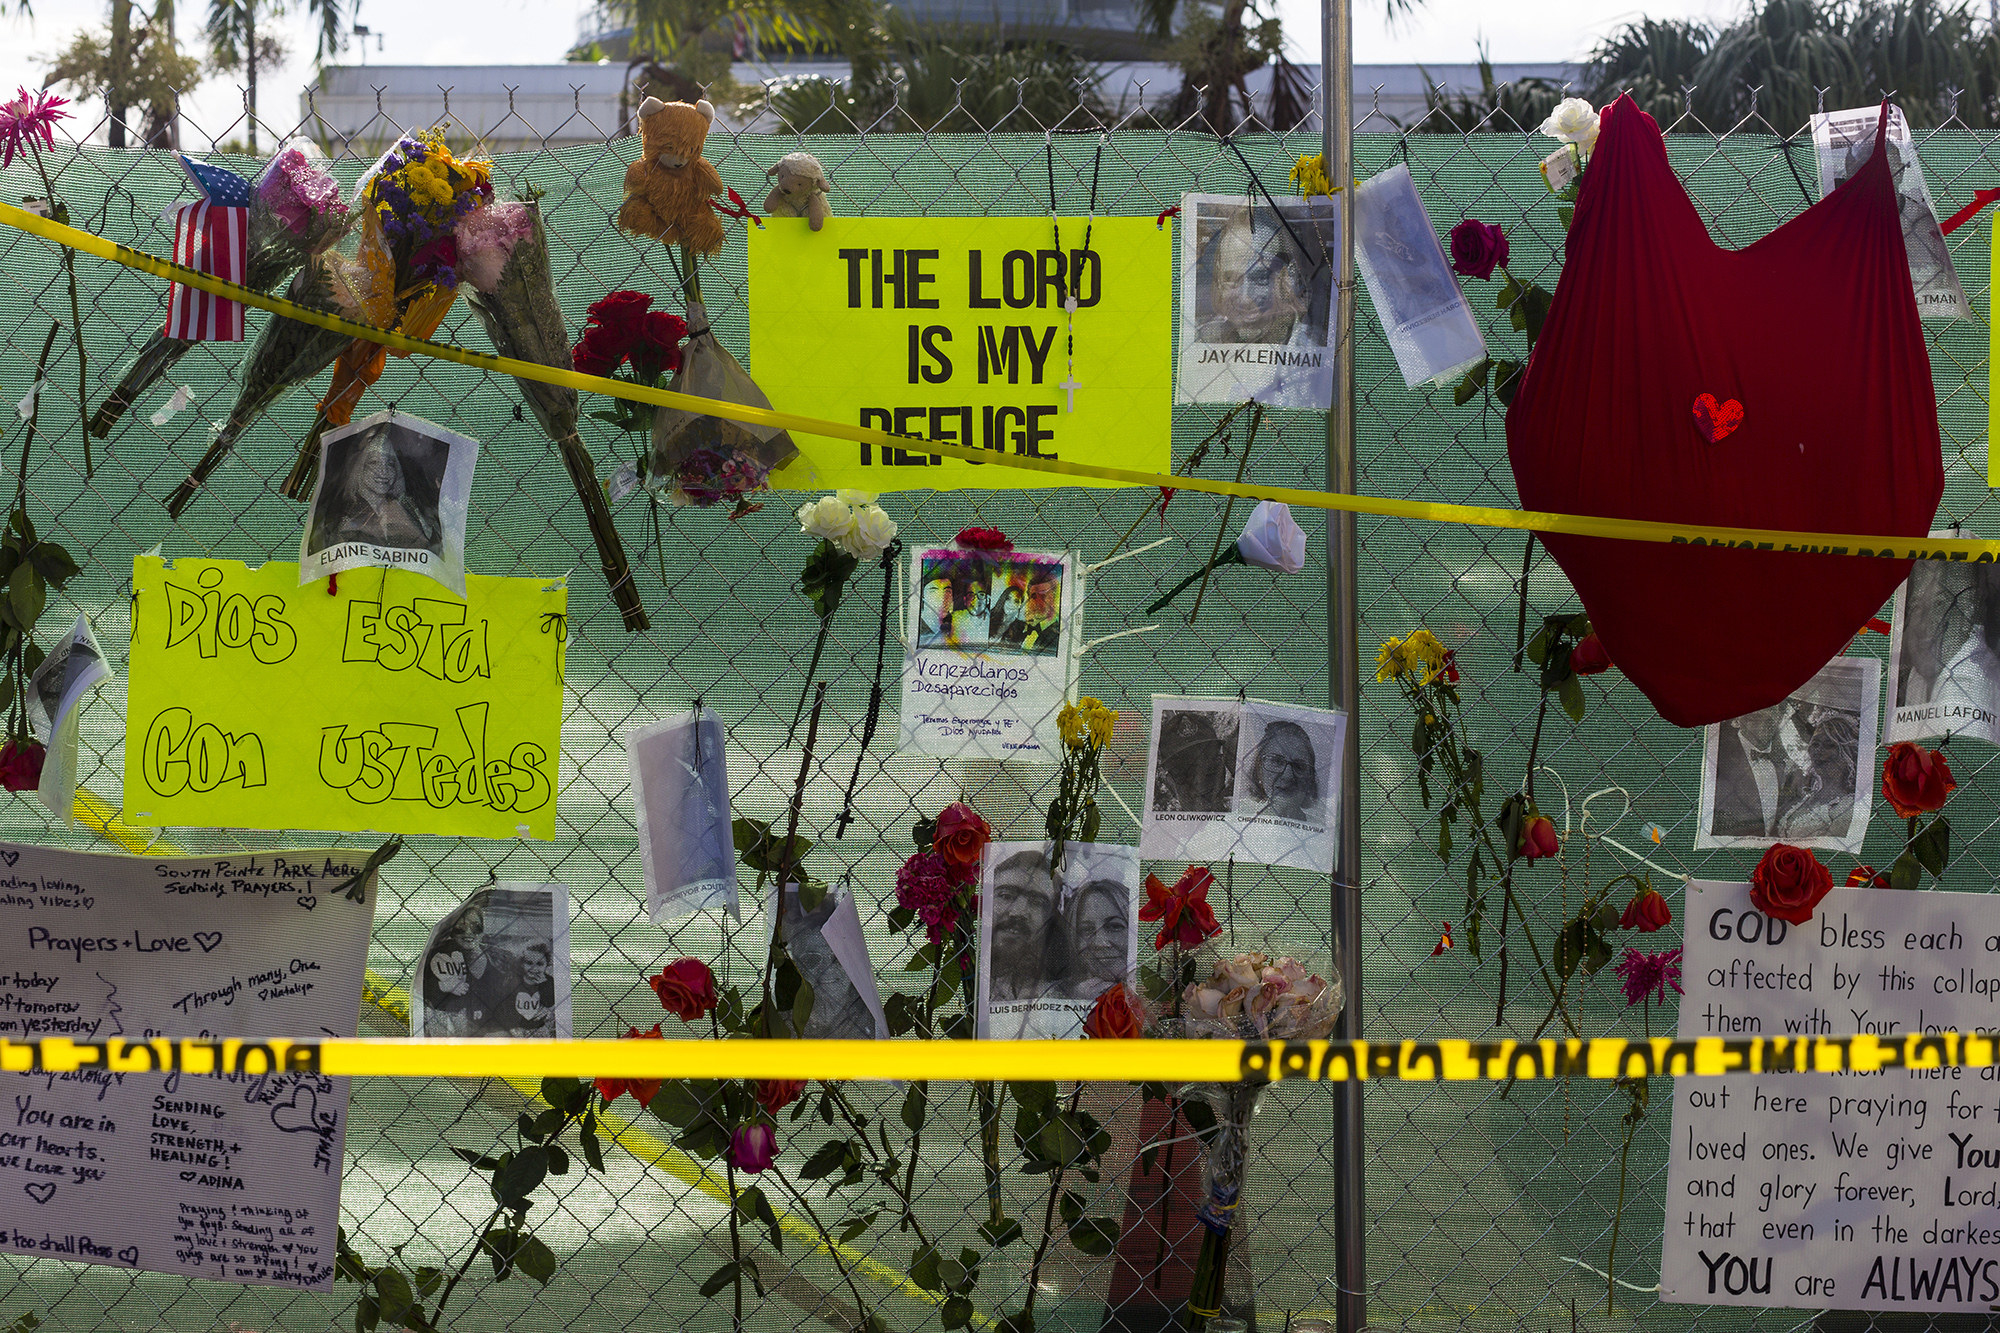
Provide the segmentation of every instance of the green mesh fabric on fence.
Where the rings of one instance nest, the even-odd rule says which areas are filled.
[[[778,817],[800,758],[783,744],[814,622],[794,583],[809,549],[782,494],[742,520],[626,499],[616,513],[655,628],[622,632],[562,465],[505,380],[419,359],[393,362],[363,409],[391,404],[481,440],[466,568],[491,575],[573,574],[558,835],[548,844],[418,838],[385,870],[371,966],[403,981],[435,919],[492,875],[569,884],[577,1033],[610,1036],[660,1016],[643,976],[685,953],[747,981],[762,955],[763,912],[648,924],[622,737],[699,697],[728,721],[737,813]],[[1633,1150],[1615,1315],[1602,1310],[1623,1101],[1606,1084],[1375,1086],[1367,1094],[1370,1311],[1378,1327],[1566,1328],[1574,1305],[1588,1327],[1795,1327],[1806,1315],[1660,1306],[1655,1300],[1669,1099],[1658,1092]],[[211,346],[188,357],[172,376],[195,405],[155,427],[168,384],[146,397],[84,474],[72,358],[53,364],[28,475],[32,517],[85,567],[44,623],[86,613],[123,677],[134,553],[296,560],[302,510],[278,494],[321,385],[299,392],[254,429],[176,525],[162,507],[233,401],[235,349]],[[1250,170],[1276,195],[1311,136],[1174,133],[794,136],[715,133],[708,155],[745,198],[761,199],[764,166],[802,147],[826,164],[838,214],[1036,216],[1058,211],[1110,214],[1154,216],[1188,191],[1245,192]],[[695,1290],[726,1256],[724,1209],[671,1174],[614,1151],[605,1176],[571,1171],[536,1227],[561,1260],[547,1290],[474,1269],[452,1321],[458,1328],[726,1327],[726,1310]],[[1495,955],[1430,957],[1440,923],[1461,918],[1463,870],[1437,860],[1435,823],[1419,805],[1400,698],[1369,687],[1361,707],[1367,1036],[1475,1036],[1532,1031],[1543,1010],[1518,966],[1505,1028],[1494,1028]],[[1106,642],[1083,659],[1081,689],[1124,711],[1107,771],[1124,804],[1139,809],[1152,693],[1221,694],[1325,705],[1328,695],[1323,515],[1299,515],[1313,543],[1302,575],[1222,571],[1193,626],[1169,613],[1155,631]],[[881,919],[914,820],[963,795],[1004,834],[1038,829],[1055,774],[893,755],[881,738],[864,765],[860,822],[837,842],[832,828],[867,700],[874,616],[850,608],[835,623],[823,755],[803,816],[821,872],[850,875],[886,992],[922,984]],[[1459,652],[1472,727],[1496,792],[1519,781],[1536,710],[1532,676],[1512,673],[1520,535],[1361,519],[1362,643],[1427,625]],[[448,1147],[491,1148],[518,1104],[496,1086],[358,1080],[349,1131],[342,1222],[365,1252],[425,1265],[463,1258],[487,1194]],[[1667,727],[1613,674],[1589,683],[1587,720],[1548,719],[1537,791],[1550,814],[1613,785],[1630,794],[1620,840],[1647,848],[1642,825],[1665,828],[1662,864],[1726,880],[1748,872],[1746,853],[1691,854],[1701,737]],[[1256,1122],[1243,1273],[1266,1329],[1332,1309],[1332,1125],[1323,1091],[1281,1086]],[[1364,295],[1355,363],[1362,490],[1397,497],[1512,505],[1500,414],[1481,400],[1456,408],[1448,388],[1405,389]],[[301,1294],[5,1257],[0,1318],[32,1307],[57,1329],[315,1330],[350,1323],[356,1288]],[[1535,167],[1548,142],[1518,135],[1363,134],[1356,145],[1362,173],[1407,160],[1440,232],[1469,215],[1507,228],[1516,275],[1553,285],[1563,231]],[[494,169],[501,193],[542,190],[560,294],[574,328],[591,299],[618,287],[673,293],[666,256],[610,226],[630,142],[501,156]],[[1094,560],[1159,498],[1154,492],[1053,489],[1005,493],[900,492],[884,499],[907,539],[939,540],[974,522],[1002,528],[1029,550],[1068,546]],[[1804,143],[1748,133],[1671,139],[1673,158],[1720,238],[1740,245],[1800,210],[1814,171]],[[161,214],[184,184],[165,156],[94,149],[52,156],[59,191],[83,225],[157,254],[171,248]],[[1945,512],[1984,535],[2000,535],[1984,509],[1985,328],[1930,326],[1949,476]],[[1095,577],[1085,613],[1088,640],[1147,624],[1140,609],[1208,551],[1224,502],[1184,492],[1133,540],[1179,539]],[[1327,879],[1247,864],[1217,868],[1228,943],[1275,947],[1329,964]],[[43,336],[68,309],[56,253],[38,240],[0,235],[0,402],[27,394]],[[983,1248],[976,1141],[962,1088],[934,1092],[919,1209],[948,1245]],[[82,267],[93,399],[163,315],[164,289],[144,276],[87,260]],[[789,1275],[748,1321],[757,1330],[827,1327],[852,1300],[835,1265],[790,1244],[765,1270]],[[1113,1266],[1057,1244],[1041,1271],[1043,1328],[1098,1330]],[[1325,424],[1318,414],[1274,412],[1258,440],[1248,476],[1289,486],[1323,483]],[[1955,888],[1984,890],[1995,844],[1983,749],[1960,755]],[[1990,138],[1947,129],[1924,141],[1922,158],[1942,214],[1997,177]],[[1602,849],[1525,875],[1526,904],[1542,934],[1589,888],[1632,866]],[[123,694],[115,687],[85,713],[83,782],[116,804],[122,781]],[[1117,1213],[1137,1140],[1137,1093],[1108,1085],[1085,1095],[1118,1138],[1091,1211]],[[741,224],[703,282],[721,338],[747,353]],[[1031,1247],[1016,1243],[987,1257],[974,1301],[983,1318],[1020,1307]],[[310,832],[241,834],[175,829],[169,841],[191,850],[354,843]],[[0,805],[0,837],[92,846],[21,800]],[[860,1276],[892,1328],[937,1324],[906,1286]],[[1539,557],[1527,582],[1531,618],[1575,605],[1560,571]],[[1606,977],[1583,987],[1586,1032],[1632,1030]],[[1986,309],[1985,224],[1953,238],[1961,280]],[[900,1273],[914,1245],[888,1215],[853,1244]],[[1495,348],[1520,348],[1484,283],[1466,283]],[[603,476],[633,455],[615,430],[585,422]],[[1220,409],[1176,411],[1176,458],[1208,432]],[[1034,1225],[1040,1186],[1009,1173],[1009,1211]],[[780,1124],[794,1169],[816,1143],[811,1119]],[[483,349],[486,339],[461,304],[439,336]],[[1895,821],[1876,819],[1866,859],[1894,858]],[[861,1087],[856,1100],[894,1122],[897,1093]],[[1105,841],[1136,837],[1133,820],[1106,801]],[[0,180],[14,198],[39,192],[19,160]],[[1716,645],[1719,670],[1755,645]],[[14,467],[18,426],[0,444]]]

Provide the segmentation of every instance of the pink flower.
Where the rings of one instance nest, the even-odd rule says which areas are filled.
[[[1677,995],[1683,993],[1680,982],[1682,949],[1676,948],[1648,955],[1628,946],[1614,970],[1619,978],[1628,1006],[1642,1003],[1654,995],[1664,1004],[1667,988],[1670,984]]]
[[[0,168],[9,167],[15,154],[30,148],[37,137],[47,146],[53,147],[53,126],[58,121],[67,118],[70,113],[62,109],[68,102],[46,91],[32,94],[22,86],[13,99],[0,105],[0,160]]]
[[[307,236],[316,217],[323,214],[343,218],[349,210],[340,196],[338,183],[327,173],[314,165],[301,149],[295,147],[284,150],[271,160],[257,183],[258,194],[263,203],[298,237]]]
[[[733,1166],[747,1174],[758,1174],[771,1167],[779,1150],[774,1128],[761,1123],[753,1123],[738,1128],[733,1132],[727,1154],[728,1160]]]
[[[499,202],[474,211],[456,227],[458,272],[460,277],[482,293],[491,294],[496,290],[506,264],[519,243],[534,232],[534,213],[525,203]]]

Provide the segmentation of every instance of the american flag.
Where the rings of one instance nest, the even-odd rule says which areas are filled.
[[[180,163],[205,198],[200,202],[182,205],[175,218],[174,262],[230,282],[243,283],[247,266],[248,222],[251,184],[241,176],[229,170],[198,163],[181,154]],[[241,341],[244,336],[244,315],[241,303],[177,284],[170,286],[165,335],[187,341]]]

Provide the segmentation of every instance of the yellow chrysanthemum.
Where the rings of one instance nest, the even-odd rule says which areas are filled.
[[[1331,196],[1333,189],[1326,171],[1323,155],[1300,156],[1295,167],[1290,174],[1290,179],[1304,197]]]
[[[1065,705],[1058,715],[1058,730],[1064,745],[1072,750],[1101,749],[1110,740],[1118,714],[1093,697],[1086,696],[1074,705]]]
[[[1383,641],[1378,650],[1376,678],[1378,682],[1386,682],[1399,678],[1409,670],[1411,664],[1407,655],[1404,641],[1398,637]]]

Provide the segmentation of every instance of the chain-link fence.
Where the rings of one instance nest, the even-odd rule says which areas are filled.
[[[722,510],[655,508],[634,496],[618,512],[654,627],[634,636],[622,626],[597,577],[590,539],[556,452],[523,419],[512,383],[423,357],[393,362],[373,394],[482,441],[466,566],[485,574],[546,575],[577,570],[569,642],[557,840],[513,843],[417,838],[384,872],[371,966],[389,988],[409,976],[431,923],[492,876],[569,885],[578,1035],[612,1036],[661,1016],[644,978],[681,954],[747,984],[764,962],[763,913],[648,925],[623,736],[697,698],[727,719],[736,812],[775,819],[784,811],[800,756],[784,746],[813,622],[796,578],[811,545],[780,500],[731,522]],[[1604,1268],[1616,1194],[1623,1100],[1607,1084],[1371,1085],[1367,1097],[1370,1321],[1383,1327],[1758,1326],[1806,1323],[1806,1316],[1665,1306],[1657,1303],[1667,1099],[1657,1098],[1631,1155],[1614,1314],[1604,1313]],[[1009,1169],[1002,1202],[1024,1239],[995,1246],[976,1118],[963,1088],[937,1087],[920,1158],[905,1165],[913,1230],[896,1206],[846,1235],[845,1222],[888,1200],[872,1174],[850,1189],[798,1173],[822,1141],[843,1134],[817,1116],[781,1121],[780,1169],[843,1242],[830,1253],[791,1234],[776,1254],[763,1227],[745,1223],[768,1293],[748,1306],[752,1329],[848,1327],[866,1304],[892,1329],[936,1326],[936,1302],[906,1277],[920,1237],[979,1268],[969,1292],[976,1327],[1019,1309],[1034,1291],[1041,1328],[1158,1327],[1146,1322],[1166,1248],[1146,1233],[1160,1181],[1190,1162],[1184,1141],[1143,1154],[1161,1132],[1134,1089],[1089,1087],[1082,1102],[1112,1131],[1100,1180],[1076,1183],[1088,1212],[1126,1219],[1120,1252],[1091,1258],[1068,1243],[1060,1226],[1037,1258],[1054,1200],[1042,1178]],[[835,180],[839,214],[1153,217],[1188,191],[1282,193],[1317,132],[1215,134],[1159,126],[1145,108],[1045,127],[1019,116],[983,135],[716,131],[707,145],[724,181],[761,198],[764,169],[789,150],[810,150]],[[155,422],[162,384],[84,469],[71,363],[58,363],[41,393],[44,433],[27,463],[31,513],[84,569],[64,593],[123,668],[132,555],[292,559],[302,511],[277,489],[313,416],[302,391],[251,431],[176,525],[162,506],[227,410],[239,348],[206,345],[171,378],[193,406]],[[445,1320],[458,1328],[727,1326],[726,1291],[716,1300],[697,1290],[729,1255],[727,1210],[702,1166],[657,1138],[609,1149],[604,1172],[555,1176],[531,1222],[560,1261],[546,1289],[518,1275],[503,1284],[481,1260]],[[1496,957],[1433,956],[1442,923],[1459,921],[1464,878],[1435,855],[1436,823],[1418,802],[1408,718],[1391,690],[1364,691],[1361,716],[1367,1036],[1482,1036],[1531,1030],[1542,1010],[1516,974],[1515,1000],[1495,1029]],[[1192,625],[1170,612],[1083,659],[1081,690],[1123,711],[1107,763],[1106,842],[1136,838],[1151,694],[1210,694],[1324,705],[1329,695],[1322,525],[1308,520],[1308,573],[1222,571]],[[963,796],[1007,836],[1038,836],[1055,770],[891,755],[879,742],[863,765],[859,822],[837,839],[834,826],[874,667],[873,615],[842,614],[827,652],[828,710],[802,822],[822,875],[847,875],[860,906],[884,993],[911,993],[910,938],[885,927],[912,823]],[[1458,652],[1474,743],[1486,753],[1490,791],[1521,780],[1539,692],[1513,668],[1524,543],[1517,535],[1364,518],[1360,523],[1361,642],[1427,625]],[[354,1089],[342,1221],[356,1246],[373,1258],[456,1269],[490,1206],[483,1182],[452,1150],[511,1144],[519,1093],[498,1085],[359,1079]],[[1748,857],[1689,852],[1699,787],[1700,736],[1667,727],[1615,676],[1588,683],[1589,716],[1573,726],[1558,710],[1544,723],[1538,784],[1544,809],[1640,849],[1669,871],[1738,878]],[[1081,490],[902,492],[884,498],[908,540],[940,540],[973,523],[1002,528],[1025,549],[1076,549],[1089,562],[1137,520],[1135,543],[1175,538],[1094,578],[1087,640],[1138,629],[1142,607],[1208,552],[1222,502],[1183,492],[1159,517],[1157,493]],[[1331,1119],[1323,1091],[1278,1086],[1258,1117],[1238,1298],[1279,1329],[1333,1307]],[[1375,318],[1361,302],[1355,365],[1362,491],[1396,497],[1513,505],[1498,408],[1404,387]],[[357,1289],[340,1284],[329,1296],[10,1258],[2,1318],[32,1308],[57,1329],[302,1330],[350,1324]],[[1407,131],[1370,117],[1357,137],[1360,174],[1407,161],[1441,232],[1464,216],[1504,225],[1514,270],[1553,286],[1563,226],[1535,166],[1549,143],[1514,128],[1470,135]],[[622,287],[669,295],[677,289],[662,250],[612,227],[631,140],[496,157],[501,194],[540,189],[559,289],[573,329],[596,296]],[[1728,244],[1746,243],[1809,202],[1809,142],[1760,125],[1681,125],[1669,148],[1710,226]],[[50,169],[80,225],[156,254],[171,247],[163,210],[185,191],[164,154],[57,150]],[[1216,866],[1225,944],[1272,946],[1331,964],[1325,877],[1247,864]],[[1985,329],[1969,323],[1929,326],[1954,519],[1980,528]],[[0,236],[0,389],[9,402],[30,390],[36,352],[69,301],[56,253],[24,235]],[[152,280],[109,265],[81,267],[93,395],[159,321],[165,292]],[[1571,837],[1561,862],[1523,874],[1524,905],[1542,937],[1590,887],[1638,865],[1598,837]],[[1247,477],[1317,487],[1325,476],[1325,422],[1317,413],[1272,412]],[[1921,143],[1940,213],[2000,175],[1992,138],[1948,124]],[[1980,756],[1959,753],[1957,887],[1973,887],[1993,854]],[[747,356],[745,248],[740,228],[704,276],[710,312],[724,342]],[[124,716],[117,692],[85,714],[83,784],[114,799],[122,784]],[[873,1129],[867,1153],[903,1151],[898,1088],[847,1089],[848,1107]],[[173,830],[173,844],[192,850],[329,844],[327,835]],[[1627,1032],[1630,1020],[1607,976],[1583,983],[1576,1005],[1587,1032]],[[1536,552],[1525,581],[1529,622],[1575,604],[1554,563]],[[95,845],[89,834],[50,827],[26,801],[0,806],[0,835]],[[1961,279],[1982,307],[1988,272],[1983,228],[1953,238]],[[327,144],[350,185],[368,156],[406,127],[384,123],[351,144]],[[1224,409],[1177,409],[1175,460],[1183,460]],[[1474,293],[1495,349],[1522,349],[1506,318]],[[1878,818],[1865,859],[1885,866],[1897,851],[1895,821]],[[630,447],[609,428],[590,436],[603,475]],[[440,339],[485,346],[462,304]],[[21,161],[0,173],[0,191],[39,193]],[[394,1032],[393,1000],[365,1014],[367,1030]],[[1887,641],[1865,636],[1852,651],[1883,654]]]

